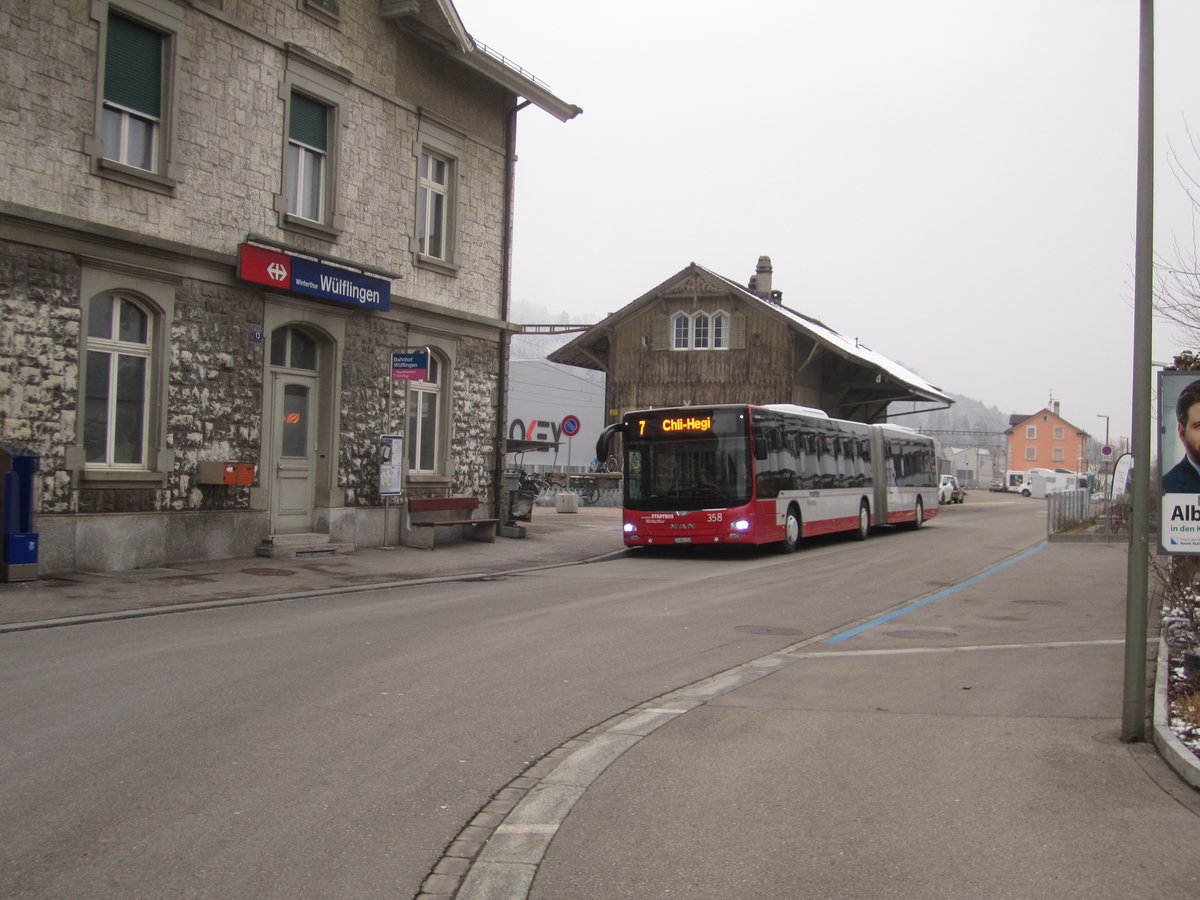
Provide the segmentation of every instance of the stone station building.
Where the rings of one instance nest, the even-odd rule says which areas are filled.
[[[0,201],[0,441],[24,447],[41,458],[35,492],[40,574],[131,569],[187,560],[245,555],[290,536],[298,546],[375,546],[404,538],[397,506],[387,516],[380,494],[380,435],[404,434],[404,492],[411,496],[475,495],[493,516],[501,496],[508,338],[508,269],[517,111],[531,103],[565,122],[581,111],[469,36],[450,0],[56,0],[7,6],[0,24],[5,89],[0,100],[0,150],[6,163]],[[424,369],[394,372],[394,353],[429,348]]]

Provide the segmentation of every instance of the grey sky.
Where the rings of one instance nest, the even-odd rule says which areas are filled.
[[[1114,436],[1130,431],[1139,0],[701,0],[612,0],[603,4],[550,0],[454,0],[468,31],[537,76],[585,114],[565,125],[533,108],[520,113],[514,299],[522,307],[591,322],[627,303],[694,260],[744,284],[760,254],[770,254],[785,303],[905,364],[938,386],[1011,412],[1034,412],[1055,396],[1067,420],[1102,437],[1107,412]],[[1157,0],[1156,251],[1170,256],[1172,241],[1193,242],[1193,208],[1167,162],[1175,149],[1183,165],[1200,178],[1190,135],[1200,134],[1200,2]],[[1153,358],[1163,360],[1182,347],[1169,330],[1159,329]]]

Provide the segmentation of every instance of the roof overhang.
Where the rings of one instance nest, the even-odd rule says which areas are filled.
[[[580,114],[582,109],[559,98],[546,85],[502,55],[469,35],[451,0],[380,0],[380,15],[438,47],[484,77],[565,122]]]

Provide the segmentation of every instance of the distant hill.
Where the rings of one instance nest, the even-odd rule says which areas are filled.
[[[1009,426],[1010,413],[988,406],[977,400],[950,393],[955,402],[951,408],[905,414],[912,410],[927,407],[927,404],[909,403],[894,403],[889,407],[890,421],[928,433],[934,433],[945,446],[957,443],[986,446],[996,442],[1004,443],[1003,433]],[[968,440],[973,436],[979,436],[974,440]]]

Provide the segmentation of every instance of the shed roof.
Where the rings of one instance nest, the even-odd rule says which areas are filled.
[[[753,305],[782,320],[791,328],[808,336],[822,346],[848,359],[885,376],[911,393],[910,399],[934,402],[954,403],[950,396],[912,371],[855,340],[849,339],[818,320],[754,293],[734,281],[693,262],[686,268],[603,320],[548,356],[551,361],[593,369],[603,370],[593,349],[597,343],[605,339],[610,328],[658,299],[669,285],[690,274],[700,274],[715,282],[745,303]]]

